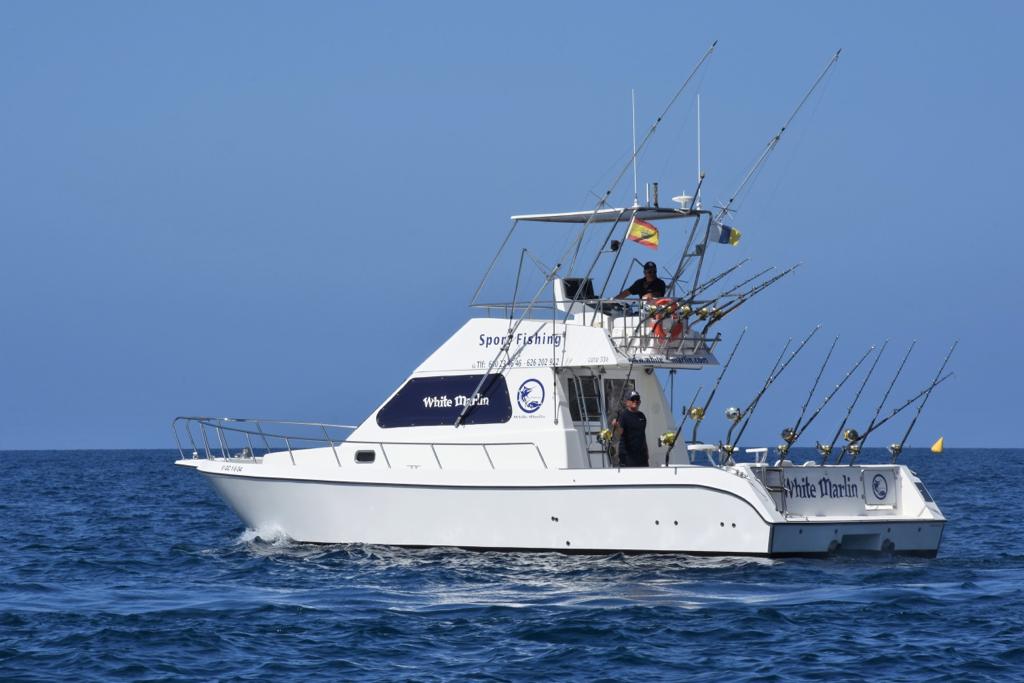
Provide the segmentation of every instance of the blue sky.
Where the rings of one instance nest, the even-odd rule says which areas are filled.
[[[923,444],[943,433],[952,446],[1020,446],[1015,424],[998,418],[1016,406],[1020,380],[1021,238],[1015,205],[1024,157],[1019,44],[1024,12],[1016,3],[311,3],[4,3],[0,8],[0,317],[0,448],[170,447],[169,419],[180,414],[251,415],[349,422],[360,420],[470,313],[465,305],[514,213],[588,209],[629,153],[629,92],[635,88],[640,126],[647,127],[712,39],[720,44],[697,83],[679,102],[640,161],[641,181],[660,181],[663,198],[694,187],[694,94],[701,92],[706,200],[725,199],[837,47],[842,60],[799,116],[740,208],[741,246],[716,249],[710,268],[750,256],[753,267],[803,262],[800,271],[722,324],[727,346],[744,324],[751,330],[716,406],[749,401],[785,339],[822,324],[819,339],[771,391],[749,431],[750,440],[769,444],[798,411],[831,335],[841,334],[829,383],[870,344],[893,339],[858,414],[870,413],[903,349],[916,337],[919,347],[893,396],[908,397],[929,380],[951,340],[960,337],[955,379],[935,393],[910,443]],[[833,430],[847,401],[841,397],[810,440]],[[561,246],[564,235],[539,232],[537,250]],[[678,381],[680,397],[714,377]],[[629,178],[614,197],[631,200]]]

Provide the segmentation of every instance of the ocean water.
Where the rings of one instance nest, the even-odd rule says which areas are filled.
[[[0,452],[0,680],[512,680],[726,680],[1024,680],[1024,536],[1019,511],[1024,473],[1024,450],[949,450],[938,456],[912,449],[902,459],[920,474],[949,519],[938,559],[836,557],[822,560],[486,553],[446,549],[415,550],[360,546],[308,546],[277,538],[262,539],[242,525],[195,472],[173,467],[171,451]]]

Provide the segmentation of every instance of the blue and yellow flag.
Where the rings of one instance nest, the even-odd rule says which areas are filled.
[[[631,222],[627,236],[627,239],[638,243],[653,249],[657,249],[659,245],[660,239],[658,228],[647,222],[634,217]]]
[[[741,232],[736,229],[717,222],[712,222],[711,230],[709,238],[709,242],[715,242],[734,246],[738,244],[741,238]]]

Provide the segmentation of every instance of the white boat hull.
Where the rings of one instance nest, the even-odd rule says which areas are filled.
[[[628,470],[567,470],[500,478],[467,472],[460,484],[449,474],[444,480],[427,472],[411,472],[386,482],[379,477],[301,479],[293,471],[282,477],[258,463],[238,464],[201,460],[197,466],[248,527],[269,534],[284,534],[297,541],[319,543],[358,543],[403,546],[448,546],[479,549],[578,552],[674,552],[692,554],[776,556],[825,554],[836,551],[881,552],[934,556],[938,550],[945,521],[938,509],[921,498],[907,468],[896,468],[905,480],[899,512],[892,510],[805,514],[783,514],[776,508],[769,493],[742,468],[675,467]],[[803,474],[828,468],[798,468]]]

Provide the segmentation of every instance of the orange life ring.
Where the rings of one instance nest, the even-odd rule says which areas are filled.
[[[683,330],[683,325],[676,315],[674,315],[677,308],[676,302],[670,298],[662,298],[654,301],[652,305],[655,307],[655,311],[652,315],[651,330],[654,337],[660,340],[668,340],[673,341],[677,340],[681,337]],[[675,322],[666,334],[663,324],[664,319],[670,315]]]

